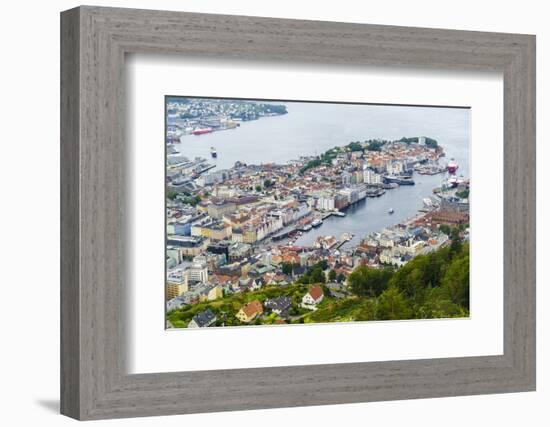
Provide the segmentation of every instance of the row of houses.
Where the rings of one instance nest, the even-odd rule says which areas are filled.
[[[292,301],[290,297],[286,296],[280,296],[275,298],[267,299],[263,303],[259,300],[254,300],[247,303],[241,307],[235,316],[241,323],[249,324],[264,314],[264,310],[269,310],[269,312],[277,314],[280,318],[285,318],[289,317],[289,312],[292,306]],[[322,302],[324,295],[322,287],[318,285],[313,285],[303,297],[300,306],[312,310],[316,310],[318,305]],[[193,316],[187,327],[191,328],[202,328],[212,326],[217,321],[217,317],[211,309],[207,309]]]

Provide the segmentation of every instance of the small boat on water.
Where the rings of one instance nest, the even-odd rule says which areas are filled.
[[[389,213],[390,215],[394,213],[394,209],[392,208],[391,207],[388,211],[388,215]]]
[[[317,227],[321,225],[322,225],[323,221],[322,219],[318,218],[317,218],[313,220],[311,224],[313,227]]]
[[[216,147],[212,147],[210,148],[211,156],[214,158],[218,157],[217,156],[217,152],[215,148]]]

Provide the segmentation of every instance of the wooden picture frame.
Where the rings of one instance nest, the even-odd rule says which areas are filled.
[[[535,37],[531,35],[508,34],[324,22],[82,6],[61,13],[61,413],[81,420],[253,409],[524,391],[535,390]],[[126,165],[124,94],[124,62],[126,53],[157,53],[206,57],[269,60],[319,64],[407,66],[457,70],[486,70],[503,72],[504,85],[504,355],[434,359],[128,375],[125,369],[126,332],[124,299],[126,271],[125,205]]]

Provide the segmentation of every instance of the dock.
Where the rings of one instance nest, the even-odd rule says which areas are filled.
[[[335,246],[336,249],[338,249],[346,243],[350,241],[354,238],[354,235],[351,233],[343,233],[340,239],[336,245]]]

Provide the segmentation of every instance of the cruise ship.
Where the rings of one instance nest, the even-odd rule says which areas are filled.
[[[451,174],[457,173],[456,172],[458,168],[458,163],[453,159],[451,159],[447,165],[447,171]]]

